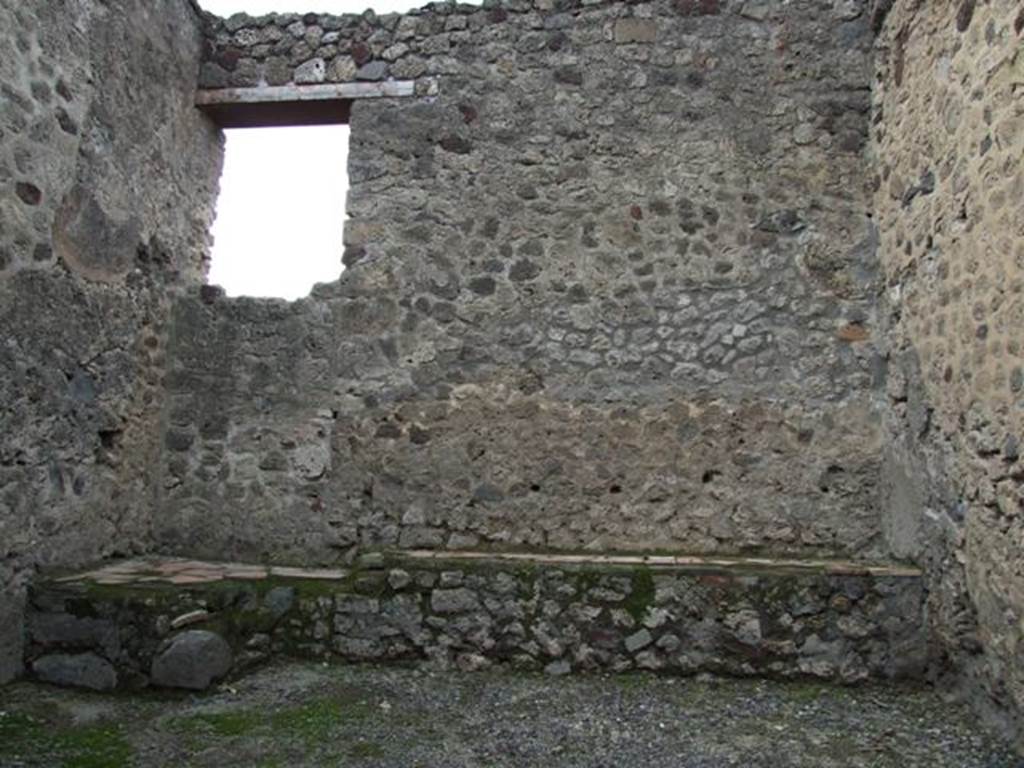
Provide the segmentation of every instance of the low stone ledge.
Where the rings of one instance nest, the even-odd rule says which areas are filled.
[[[676,674],[714,673],[740,676],[809,677],[846,682],[875,678],[919,678],[929,664],[922,617],[923,588],[918,572],[905,567],[741,558],[695,558],[675,556],[587,555],[401,552],[373,556],[352,569],[303,569],[180,560],[132,560],[34,585],[29,609],[47,621],[31,621],[27,648],[27,665],[53,654],[93,654],[113,666],[120,686],[151,685],[154,661],[186,633],[202,633],[210,643],[225,642],[218,659],[230,659],[230,669],[217,669],[208,680],[239,672],[274,655],[378,661],[423,659],[472,671],[498,662],[558,674],[576,671],[649,669]],[[91,626],[115,627],[117,634],[78,631]]]

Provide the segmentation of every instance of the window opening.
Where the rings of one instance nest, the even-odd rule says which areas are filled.
[[[308,295],[314,284],[335,281],[341,273],[342,235],[347,187],[347,158],[349,134],[348,125],[322,125],[314,126],[227,129],[224,165],[212,234],[214,239],[208,282],[222,286],[229,296],[277,297],[292,300]]]

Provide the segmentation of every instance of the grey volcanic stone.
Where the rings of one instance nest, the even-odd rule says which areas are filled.
[[[113,690],[117,685],[117,673],[109,662],[92,653],[72,654],[56,654],[41,657],[33,663],[32,670],[39,679],[57,685],[79,687],[100,691]]]
[[[153,683],[159,686],[203,690],[207,688],[213,681],[222,677],[230,670],[232,662],[232,652],[226,641],[216,633],[202,630],[193,630],[177,635],[170,643],[153,661],[151,675]]]
[[[295,590],[291,587],[275,587],[268,592],[264,599],[264,606],[271,614],[275,621],[279,619],[283,616],[291,609],[294,604],[295,598]]]
[[[431,598],[431,607],[435,612],[443,614],[467,612],[478,608],[479,604],[476,595],[469,589],[460,588],[456,589],[438,589],[433,591]]]
[[[324,60],[320,58],[316,58],[306,62],[298,67],[295,71],[295,82],[301,84],[309,84],[320,83],[324,81],[326,73]]]
[[[109,658],[115,658],[119,651],[120,645],[117,629],[111,621],[86,617],[80,617],[64,613],[41,613],[32,615],[28,629],[32,641],[47,646],[63,646],[64,648],[82,650],[96,648]]]
[[[650,632],[646,629],[642,629],[625,639],[625,647],[630,652],[634,652],[643,648],[649,645],[653,642],[653,638]]]
[[[382,61],[374,61],[366,64],[359,68],[356,73],[357,80],[374,81],[383,79],[387,75],[388,66],[386,62]]]
[[[390,571],[388,578],[388,584],[392,589],[397,591],[406,587],[411,583],[412,579],[411,575],[407,571],[400,569],[394,569]]]
[[[0,685],[19,677],[23,671],[24,645],[24,607],[23,594],[13,583],[13,571],[5,568],[0,562],[0,583],[11,584],[7,591],[0,591]]]
[[[571,665],[569,661],[564,659],[560,659],[549,663],[544,669],[545,674],[552,676],[563,676],[568,675],[571,671]]]

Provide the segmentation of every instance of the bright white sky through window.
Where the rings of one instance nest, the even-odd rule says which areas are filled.
[[[229,296],[272,296],[292,300],[308,295],[314,283],[336,281],[341,271],[342,235],[347,179],[348,126],[237,129],[226,131],[227,144],[216,218],[212,231],[214,238],[209,283],[223,286]],[[251,15],[292,12],[361,13],[371,6],[376,13],[403,12],[424,5],[424,0],[219,0],[199,0],[202,8],[223,18],[242,11]]]
[[[227,143],[213,232],[214,240],[208,282],[222,286],[229,296],[279,297],[292,300],[308,295],[314,283],[335,281],[341,273],[342,235],[347,185],[348,126],[339,125],[286,128],[251,128],[226,130]]]

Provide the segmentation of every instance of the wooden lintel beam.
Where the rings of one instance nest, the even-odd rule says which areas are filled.
[[[273,86],[244,88],[203,89],[196,92],[196,106],[210,116],[221,128],[315,125],[348,123],[352,101],[356,99],[406,97],[415,95],[415,83],[411,81],[385,81],[379,82]]]

